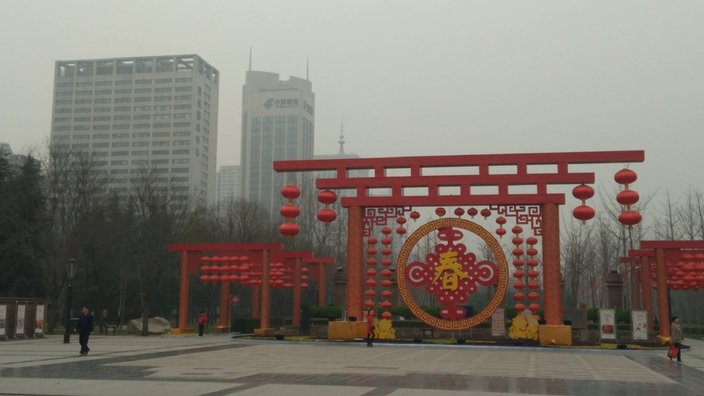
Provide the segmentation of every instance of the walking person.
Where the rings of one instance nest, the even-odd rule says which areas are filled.
[[[367,326],[367,335],[366,339],[368,347],[372,347],[375,336],[374,331],[375,333],[375,328],[374,323],[375,319],[375,315],[374,311],[370,308],[367,312],[366,316]]]
[[[676,357],[678,363],[682,363],[681,357],[682,347],[682,343],[684,340],[679,318],[677,316],[673,316],[671,322],[671,341],[677,349],[677,353]],[[672,360],[672,357],[669,358]]]
[[[86,356],[90,350],[88,343],[89,337],[92,332],[94,328],[94,318],[88,306],[84,305],[79,316],[78,321],[76,325],[76,330],[79,334],[79,342],[81,346],[80,355]]]
[[[204,330],[206,325],[208,321],[208,319],[206,315],[204,309],[199,312],[198,320],[199,336],[203,336]]]

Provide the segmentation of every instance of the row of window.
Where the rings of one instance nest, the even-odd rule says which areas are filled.
[[[149,129],[153,128],[157,129],[170,128],[189,128],[191,124],[188,122],[175,122],[171,123],[145,123],[123,124],[115,124],[111,125],[107,124],[99,125],[76,125],[72,126],[64,125],[57,125],[53,127],[52,131],[55,132],[82,131],[86,131],[125,130]]]
[[[139,85],[163,84],[182,83],[192,83],[192,77],[181,77],[179,78],[140,79],[131,80],[133,79],[118,80],[92,81],[93,80],[85,81],[78,81],[74,82],[70,81],[66,82],[57,82],[55,86],[58,88],[87,87],[98,86],[114,86]],[[206,86],[206,90],[209,92],[211,88]]]
[[[137,103],[142,102],[158,102],[181,101],[192,100],[192,95],[169,95],[165,96],[153,96],[117,98],[113,101],[113,98],[98,98],[74,99],[76,100],[68,99],[56,99],[53,103],[57,106],[62,106],[84,104],[100,104],[121,103],[128,103],[133,102]]]
[[[142,121],[154,119],[157,120],[182,119],[191,119],[191,113],[167,113],[163,114],[145,114],[129,116],[131,115],[110,116],[108,115],[98,116],[64,117],[54,117],[54,123],[71,122],[99,122],[122,121],[128,121],[132,120],[137,121]],[[171,123],[165,123],[168,127]]]
[[[192,109],[192,104],[176,104],[174,105],[146,105],[134,106],[133,111],[140,111],[151,112],[152,110],[156,112],[160,111],[181,110],[188,110]],[[73,112],[78,113],[90,113],[93,109],[89,107],[85,108],[56,108],[54,111],[55,114],[69,114]],[[108,113],[111,109],[107,108]],[[125,99],[131,99],[130,97]]]
[[[153,88],[149,87],[141,88],[116,88],[114,91],[111,89],[81,90],[74,91],[72,90],[57,90],[56,95],[58,97],[104,95],[139,94],[163,93],[180,92],[192,92],[192,86],[188,85],[189,86],[169,87],[159,87]]]

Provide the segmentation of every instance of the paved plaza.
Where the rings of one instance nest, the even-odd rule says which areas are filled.
[[[684,364],[669,361],[664,350],[598,350],[594,349],[379,343],[368,349],[363,342],[301,342],[231,338],[227,333],[202,336],[91,336],[89,356],[80,357],[76,335],[65,345],[61,334],[39,339],[0,342],[0,395],[203,395],[214,396],[237,395],[348,395],[355,396],[410,395],[467,396],[540,395],[681,395],[704,395],[704,341],[686,340],[694,349],[683,354]]]

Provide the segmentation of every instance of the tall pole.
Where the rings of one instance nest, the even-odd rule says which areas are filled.
[[[72,257],[69,261],[67,269],[67,275],[68,283],[67,281],[66,300],[66,308],[65,325],[64,342],[65,344],[70,343],[70,321],[71,305],[72,283],[73,276],[75,275],[75,261]]]

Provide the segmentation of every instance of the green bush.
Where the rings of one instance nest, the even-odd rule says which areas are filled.
[[[312,317],[317,318],[341,318],[342,313],[344,308],[340,306],[330,305],[324,306],[311,306]]]

